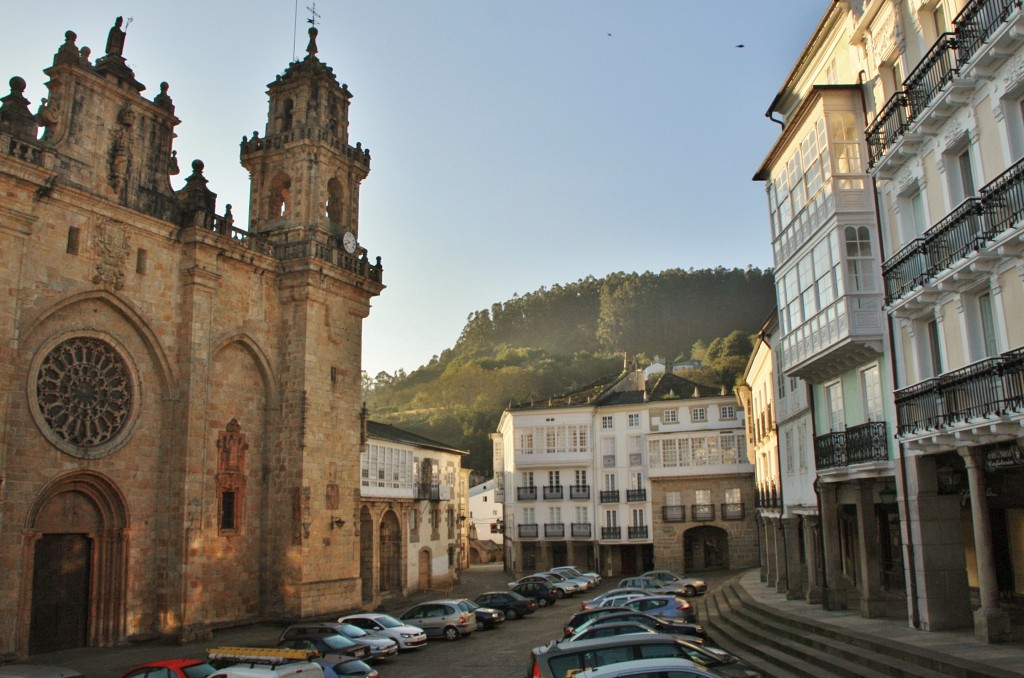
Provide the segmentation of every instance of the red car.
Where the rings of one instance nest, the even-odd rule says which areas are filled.
[[[132,668],[120,678],[206,678],[217,670],[204,660],[196,659],[171,659],[148,663]]]

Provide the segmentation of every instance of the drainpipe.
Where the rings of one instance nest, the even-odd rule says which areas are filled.
[[[920,630],[920,614],[917,593],[916,559],[909,521],[910,517],[910,508],[908,494],[907,468],[903,444],[896,442],[900,470],[903,506],[906,519],[905,543],[907,555],[907,562],[905,566],[909,573],[909,589],[908,594],[911,598],[911,627]],[[897,372],[894,358],[895,335],[891,316],[886,312],[886,326],[889,344],[889,361],[891,382],[895,388],[897,381]],[[876,230],[880,253],[883,239],[876,175],[871,175],[872,189],[875,199]],[[867,106],[864,91],[864,79],[865,73],[862,69],[858,75],[858,85],[860,85],[861,102],[865,121],[867,118]]]

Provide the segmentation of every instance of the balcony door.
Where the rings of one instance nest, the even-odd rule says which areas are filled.
[[[842,431],[846,429],[844,404],[842,386],[841,382],[838,380],[825,385],[825,392],[829,431]]]

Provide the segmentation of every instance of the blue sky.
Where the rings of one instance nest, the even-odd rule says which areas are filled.
[[[383,260],[385,289],[364,324],[364,369],[370,373],[415,369],[455,343],[469,313],[543,287],[616,272],[772,265],[763,186],[750,180],[780,130],[763,115],[829,3],[811,0],[702,2],[675,0],[333,0],[315,5],[321,17],[318,55],[353,92],[349,133],[372,151],[372,166],[361,193],[360,243]],[[43,73],[69,28],[99,57],[115,16],[131,17],[124,54],[151,99],[166,80],[181,120],[175,145],[183,172],[172,180],[179,189],[192,159],[202,158],[211,187],[244,224],[249,178],[238,162],[238,141],[255,130],[264,131],[267,109],[265,86],[296,56],[304,57],[307,0],[300,0],[297,32],[294,0],[131,2],[50,0],[45,10],[26,2],[4,7],[6,33],[0,43],[0,77],[24,76],[33,108],[45,94]]]

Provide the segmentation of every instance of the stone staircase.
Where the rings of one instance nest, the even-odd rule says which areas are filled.
[[[947,655],[860,634],[842,627],[816,623],[772,608],[753,599],[735,579],[697,601],[701,621],[716,646],[738,654],[751,664],[773,678],[805,677],[809,678],[840,677],[905,677],[944,678],[950,676],[973,678],[984,676],[1021,676],[1013,671],[1002,671]]]

